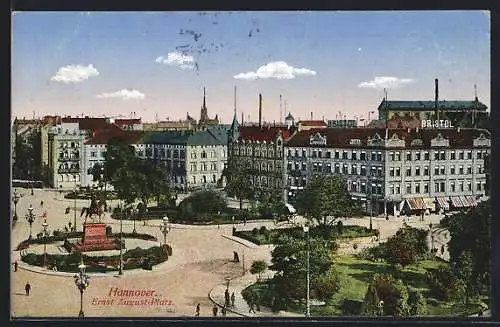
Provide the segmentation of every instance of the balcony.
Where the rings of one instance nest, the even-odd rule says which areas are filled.
[[[72,168],[61,168],[57,170],[59,171],[56,171],[60,174],[71,173],[80,173],[80,169],[79,167],[76,167]]]

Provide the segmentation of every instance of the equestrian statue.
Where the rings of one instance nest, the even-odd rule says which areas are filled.
[[[97,215],[99,223],[101,222],[101,216],[105,214],[107,207],[106,201],[102,199],[98,201],[96,199],[93,195],[91,199],[91,203],[90,207],[84,207],[82,208],[80,217],[82,217],[85,213],[85,224],[87,220],[87,218],[93,219],[91,220],[95,222],[95,218],[92,216]]]

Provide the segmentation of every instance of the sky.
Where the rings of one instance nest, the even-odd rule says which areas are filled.
[[[389,100],[434,100],[434,78],[439,78],[439,98],[443,100],[474,100],[476,84],[478,99],[490,107],[490,16],[486,11],[414,11],[292,12],[15,12],[12,19],[12,116],[17,118],[50,115],[60,115],[126,118],[137,117],[145,121],[185,119],[187,113],[199,120],[204,87],[209,117],[217,116],[225,123],[231,123],[236,103],[237,120],[258,121],[258,93],[263,97],[263,119],[270,122],[283,120],[289,111],[297,119],[321,119],[353,118],[373,119],[386,89]]]

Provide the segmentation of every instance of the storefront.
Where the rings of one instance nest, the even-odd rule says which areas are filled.
[[[436,197],[437,209],[436,211],[440,213],[443,213],[450,210],[450,207],[448,197]]]
[[[418,197],[420,198],[409,198],[405,200],[405,203],[403,208],[406,215],[413,215],[411,214],[419,215],[423,215],[426,209],[426,205],[423,199],[423,198]]]
[[[425,204],[426,208],[425,213],[427,215],[436,211],[436,201],[432,198],[423,198],[423,200]]]
[[[452,198],[451,196],[451,201],[453,209],[460,210],[460,209],[472,207],[477,206],[477,202],[475,198],[472,196],[453,196]]]

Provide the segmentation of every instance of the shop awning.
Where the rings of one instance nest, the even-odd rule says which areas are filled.
[[[465,196],[466,200],[469,202],[470,206],[477,206],[477,202],[474,196]]]
[[[461,202],[457,196],[453,196],[451,197],[450,198],[451,202],[453,207],[458,208],[463,207],[462,203]]]
[[[406,200],[410,208],[410,210],[425,210],[426,208],[424,201],[423,202],[422,198],[410,198]]]
[[[424,203],[427,209],[432,210],[430,211],[434,211],[435,209],[435,203],[433,199],[431,198],[423,198]]]
[[[466,196],[460,196],[458,197],[460,201],[461,202],[463,207],[470,207],[470,205],[466,198],[464,197]]]
[[[441,208],[447,210],[449,209],[449,205],[448,198],[446,197],[436,197],[438,204]]]

